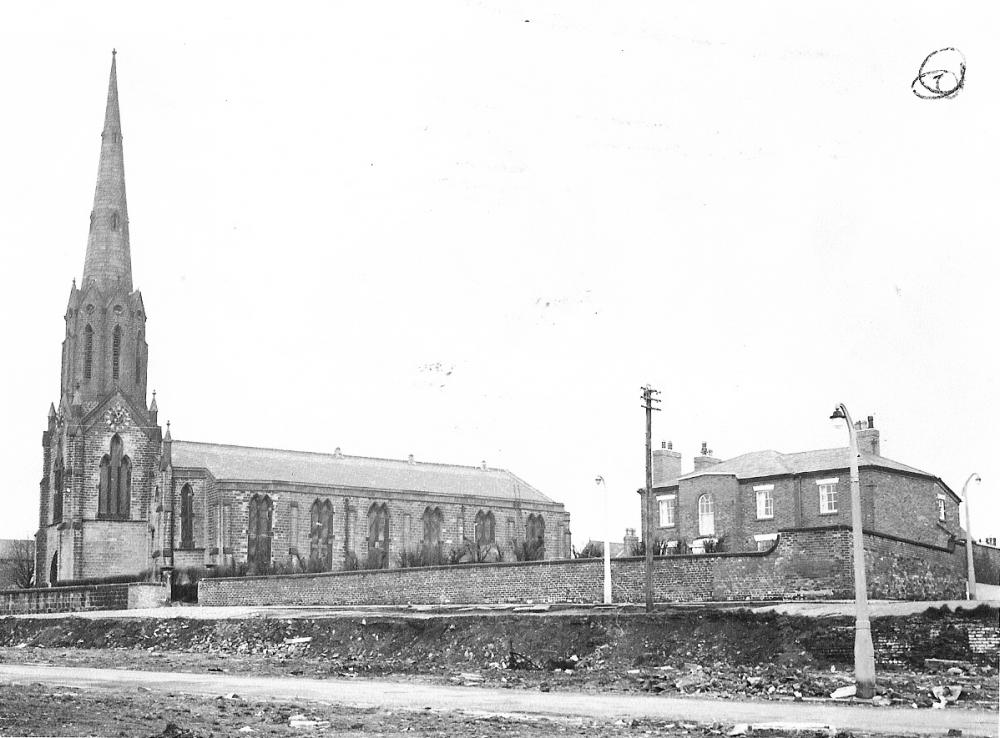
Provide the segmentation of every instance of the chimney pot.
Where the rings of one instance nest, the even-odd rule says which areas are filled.
[[[663,441],[661,441],[661,448],[666,449],[667,447],[667,442]]]
[[[868,421],[868,428],[870,429],[874,429],[874,420],[872,415],[869,415],[867,419]]]
[[[707,442],[703,442],[701,448],[701,455],[708,455],[708,453]]]
[[[672,441],[668,441],[667,444],[667,448],[668,450],[672,450],[673,448]]]
[[[414,456],[413,454],[409,454],[408,459],[408,463],[412,464],[415,463]]]

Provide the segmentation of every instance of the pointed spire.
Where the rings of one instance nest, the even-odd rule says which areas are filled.
[[[56,411],[53,403],[50,402],[50,407],[48,413],[48,419],[51,420],[55,419],[56,415]]]
[[[132,286],[128,224],[122,140],[116,69],[116,51],[113,52],[98,173],[88,239],[83,278],[84,290],[93,281],[104,291],[121,286],[131,293]]]
[[[152,398],[151,403],[148,410],[152,413],[156,413],[158,410],[156,399],[156,390],[152,390]]]
[[[172,440],[170,428],[171,422],[168,420],[166,424],[167,428],[166,427],[166,432],[163,438],[163,442],[171,442]]]

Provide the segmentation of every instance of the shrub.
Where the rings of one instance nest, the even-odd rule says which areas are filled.
[[[64,587],[107,584],[128,583],[144,583],[148,582],[155,583],[160,581],[153,570],[145,570],[135,574],[110,575],[101,577],[92,577],[70,580],[64,580],[58,581],[53,584],[54,587]]]
[[[360,563],[356,553],[351,550],[345,551],[345,559],[343,569],[345,571],[355,571],[360,569]]]
[[[512,545],[516,561],[536,561],[544,558],[544,543],[543,539],[535,539],[528,541],[515,541]]]

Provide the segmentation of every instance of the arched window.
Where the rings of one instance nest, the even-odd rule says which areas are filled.
[[[58,580],[58,550],[53,556],[50,563],[49,576],[49,584],[54,585]]]
[[[194,525],[194,511],[193,506],[194,494],[190,484],[186,484],[182,487],[181,494],[181,549],[190,549],[194,548],[193,530]]]
[[[271,539],[273,504],[269,496],[256,494],[250,499],[248,514],[248,547],[247,560],[254,571],[264,571],[271,563]]]
[[[441,545],[443,521],[443,514],[439,507],[427,507],[424,512],[422,517],[423,527],[423,544],[428,545],[436,546]]]
[[[131,486],[131,461],[124,453],[124,445],[119,435],[115,434],[111,439],[110,452],[103,457],[100,464],[100,476],[98,506],[98,517],[125,518],[129,516]]]
[[[94,332],[91,325],[87,324],[84,331],[84,379],[88,381],[92,378]]]
[[[715,532],[714,519],[714,509],[712,501],[708,494],[703,494],[698,499],[698,515],[699,523],[698,527],[700,536],[713,536]]]
[[[319,565],[324,570],[330,570],[332,566],[333,512],[333,506],[330,500],[322,500],[316,499],[313,504],[311,510],[310,545],[310,561]]]
[[[388,567],[389,538],[390,529],[388,509],[386,503],[373,503],[368,512],[368,556],[370,565],[382,568]]]
[[[486,546],[495,543],[495,517],[491,511],[485,511],[480,510],[477,514],[475,520],[475,539],[477,546]]]
[[[544,558],[544,546],[545,526],[544,517],[540,514],[529,514],[526,521],[526,544],[530,553],[530,560],[536,560]]]
[[[144,334],[140,331],[135,344],[135,355],[134,378],[136,384],[140,383],[142,375],[141,366],[142,368],[142,361],[141,346],[144,339]]]
[[[57,447],[52,473],[53,485],[52,522],[57,523],[61,522],[63,517],[63,496],[64,474],[64,466],[62,445],[61,441]]]
[[[118,230],[119,224],[119,215],[117,211],[113,211],[111,217],[110,225],[112,230]]]
[[[122,333],[120,325],[116,325],[113,330],[112,337],[112,376],[115,381],[119,380],[120,368],[121,343]]]

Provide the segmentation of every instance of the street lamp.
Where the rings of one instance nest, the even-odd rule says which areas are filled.
[[[603,600],[605,605],[612,604],[611,566],[610,563],[610,540],[608,514],[609,516],[608,492],[605,479],[600,475],[595,478],[595,483],[604,488],[604,532],[603,569],[604,573],[603,590]]]
[[[849,453],[854,581],[856,613],[854,654],[855,666],[856,696],[863,699],[871,699],[875,693],[875,674],[874,653],[868,608],[865,561],[864,556],[860,489],[858,462],[859,457],[856,430],[845,405],[841,402],[830,417],[834,421],[845,420],[849,434]]]
[[[973,473],[968,477],[963,486],[962,491],[962,498],[965,505],[966,531],[967,572],[968,580],[968,599],[972,600],[976,600],[976,583],[972,545],[973,541],[970,524],[970,512],[968,494],[968,486],[971,481],[981,482],[981,478],[977,473]]]

